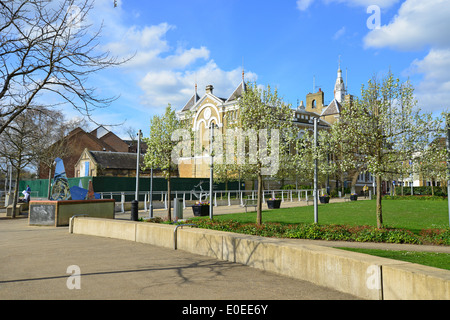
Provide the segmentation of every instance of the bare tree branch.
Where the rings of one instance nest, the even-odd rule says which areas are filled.
[[[92,121],[91,116],[93,110],[109,106],[118,97],[97,97],[95,87],[90,87],[87,83],[89,76],[99,71],[122,64],[128,60],[118,61],[115,57],[111,57],[109,53],[101,51],[98,47],[98,41],[101,31],[101,27],[97,30],[92,30],[92,26],[87,24],[89,12],[93,9],[93,0],[60,0],[56,2],[49,0],[6,0],[0,2],[0,58],[2,65],[0,72],[0,134],[19,115],[26,110],[44,104],[38,99],[45,95],[55,95],[61,101],[70,105]]]

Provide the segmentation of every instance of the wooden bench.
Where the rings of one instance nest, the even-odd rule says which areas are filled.
[[[258,200],[246,199],[244,205],[246,212],[247,214],[247,207],[255,207],[255,211],[256,211],[257,201]]]

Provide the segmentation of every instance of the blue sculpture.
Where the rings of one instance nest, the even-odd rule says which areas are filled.
[[[94,193],[91,180],[89,183],[89,190],[83,188],[80,180],[79,186],[69,187],[69,183],[65,172],[65,168],[62,159],[56,157],[55,162],[55,173],[51,191],[50,201],[51,200],[59,201],[64,200],[82,200],[99,199],[100,197],[99,193]]]
[[[50,200],[56,200],[54,201],[65,200],[71,200],[71,195],[68,180],[65,172],[65,168],[62,159],[56,157],[55,162],[55,172],[53,184],[52,184]]]

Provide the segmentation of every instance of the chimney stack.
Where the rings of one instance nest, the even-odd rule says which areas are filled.
[[[214,89],[213,85],[207,85],[206,88],[206,93],[209,94],[213,94],[213,89]]]

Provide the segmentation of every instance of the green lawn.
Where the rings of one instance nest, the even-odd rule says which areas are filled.
[[[450,270],[450,254],[443,253],[427,252],[405,251],[382,250],[374,249],[348,248],[342,248],[344,247],[338,249],[340,249],[357,252],[388,258],[403,261],[420,264],[443,269]]]
[[[445,229],[449,227],[448,205],[447,201],[413,200],[384,200],[382,203],[384,225],[389,227],[406,229],[418,234],[422,229],[439,228]],[[376,206],[375,200],[362,200],[339,203],[320,204],[318,210],[319,224],[363,225],[376,226],[376,216],[375,212]],[[300,207],[290,208],[283,208],[263,211],[263,222],[275,222],[292,224],[301,223],[314,223],[314,214],[313,205]],[[249,212],[243,213],[220,215],[215,216],[215,219],[231,219],[246,223],[251,223],[256,221],[256,212]]]

